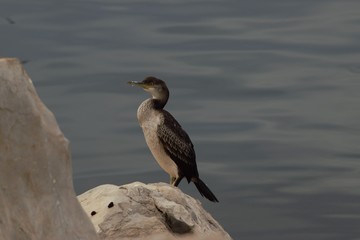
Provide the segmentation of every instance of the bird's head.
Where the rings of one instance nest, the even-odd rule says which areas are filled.
[[[140,82],[136,81],[131,81],[127,83],[133,86],[137,86],[141,87],[146,91],[150,93],[154,99],[162,99],[166,98],[166,100],[167,100],[169,93],[168,89],[165,82],[155,77],[150,76],[150,77],[145,78],[144,80]]]

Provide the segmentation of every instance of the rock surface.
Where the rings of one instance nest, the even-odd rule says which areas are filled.
[[[79,201],[92,221],[101,239],[111,240],[120,239],[155,239],[159,240],[178,239],[183,239],[182,236],[186,236],[186,239],[232,239],[212,217],[212,216],[203,209],[200,202],[183,193],[177,188],[164,183],[146,184],[137,182],[121,186],[109,185],[102,185],[88,191],[78,196]]]
[[[53,115],[40,100],[29,77],[17,59],[1,58],[0,63],[0,202],[0,240],[45,240],[84,239],[88,240],[97,239],[93,226],[81,207],[73,190],[71,166],[71,160],[68,141],[61,132]]]

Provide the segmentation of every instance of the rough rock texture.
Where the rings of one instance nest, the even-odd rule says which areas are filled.
[[[31,81],[17,59],[0,58],[0,65],[0,240],[45,240],[84,239],[88,240],[97,239],[93,226],[81,207],[73,190],[70,153],[67,139],[63,135],[59,128],[53,115],[40,100]]]
[[[82,194],[78,197],[81,204],[92,221],[100,237],[107,240],[124,239],[178,239],[182,236],[186,236],[186,239],[232,239],[213,218],[202,207],[200,202],[183,193],[177,188],[164,183],[148,184],[148,185],[138,182],[133,183],[121,186],[109,185],[101,185]]]

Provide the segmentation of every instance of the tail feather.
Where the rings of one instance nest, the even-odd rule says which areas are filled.
[[[193,178],[191,181],[193,182],[198,190],[202,196],[213,202],[219,202],[217,198],[215,196],[203,181],[199,178]]]

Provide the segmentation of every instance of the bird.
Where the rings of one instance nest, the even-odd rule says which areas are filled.
[[[167,111],[164,108],[168,101],[169,97],[169,89],[164,81],[153,76],[149,76],[142,81],[129,81],[128,84],[140,87],[151,94],[151,98],[147,99],[140,104],[137,111],[137,117],[144,134],[145,140],[152,154],[162,169],[170,175],[170,185],[177,187],[181,180],[185,177],[188,183],[193,182],[201,195],[209,200],[213,202],[219,202],[217,198],[202,180],[200,179],[196,162],[196,156],[193,143],[188,135],[175,118]]]

